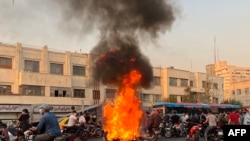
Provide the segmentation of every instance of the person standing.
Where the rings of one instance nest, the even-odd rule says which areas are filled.
[[[204,123],[208,123],[208,125],[206,129],[204,135],[205,133],[204,137],[205,135],[205,141],[208,141],[208,134],[212,129],[216,128],[217,123],[217,119],[215,115],[213,114],[211,110],[209,110],[208,113],[206,120]]]
[[[35,141],[47,141],[52,140],[56,137],[61,135],[61,132],[58,121],[54,113],[50,112],[50,106],[47,104],[43,104],[39,107],[39,111],[42,115],[42,116],[39,122],[37,127],[33,127],[29,129],[32,131],[36,131],[41,134],[39,134],[35,137]]]
[[[245,116],[244,114],[244,118],[243,125],[250,125],[250,111],[248,110],[247,109]]]
[[[240,125],[240,117],[238,113],[237,114],[236,109],[234,109],[230,114],[228,118],[228,125]]]

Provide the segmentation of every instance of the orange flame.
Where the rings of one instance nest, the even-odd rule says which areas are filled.
[[[118,96],[115,100],[112,106],[110,103],[104,106],[104,119],[105,117],[104,130],[109,133],[107,135],[107,140],[117,139],[122,140],[133,140],[134,138],[139,136],[140,121],[143,113],[141,109],[140,110],[141,101],[137,98],[136,93],[136,87],[140,81],[141,77],[140,73],[134,70],[127,75],[123,77],[122,86],[123,87],[120,87]]]

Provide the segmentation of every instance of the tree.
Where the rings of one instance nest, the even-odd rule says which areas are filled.
[[[163,97],[162,102],[167,102],[176,103],[177,101],[177,97],[175,96],[171,96],[171,94],[168,98],[164,98]]]
[[[224,100],[224,101],[220,103],[222,104],[226,104],[239,105],[240,105],[242,108],[243,104],[241,101],[233,99],[227,99],[229,100]]]
[[[201,93],[193,92],[191,88],[191,87],[188,86],[188,87],[184,89],[184,91],[185,95],[182,97],[182,101],[184,102],[197,103],[209,103],[210,101],[210,99],[209,90],[206,90],[205,88],[205,93]]]

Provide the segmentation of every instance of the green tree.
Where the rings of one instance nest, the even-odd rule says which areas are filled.
[[[206,104],[210,102],[210,100],[209,89],[205,89],[205,93],[201,93],[193,92],[191,88],[191,86],[190,88],[189,86],[185,88],[184,91],[185,95],[182,98],[183,103],[184,102],[195,103],[206,103]]]
[[[176,103],[177,101],[177,97],[175,96],[171,96],[171,94],[168,98],[164,98],[163,97],[162,102],[167,102]]]
[[[224,100],[224,101],[220,103],[222,104],[226,104],[239,105],[240,105],[242,108],[243,104],[241,101],[233,99],[227,99],[229,100]]]

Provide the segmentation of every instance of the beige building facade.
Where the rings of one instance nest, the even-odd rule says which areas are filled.
[[[67,113],[71,111],[72,106],[79,110],[86,106],[97,104],[99,104],[108,100],[113,100],[117,95],[117,87],[114,86],[104,85],[94,81],[91,74],[91,66],[95,57],[90,54],[86,54],[74,52],[53,50],[45,46],[37,48],[18,43],[14,45],[6,44],[0,44],[0,113],[5,113],[4,115],[10,118],[16,118],[16,114],[12,113],[20,113],[21,109],[26,108],[34,104],[48,103],[54,107],[54,112],[61,113]],[[212,103],[220,103],[223,99],[223,78],[210,76],[204,73],[195,72],[191,72],[183,70],[174,69],[173,67],[167,68],[153,67],[153,78],[152,87],[148,89],[138,89],[138,95],[142,102],[142,106],[147,109],[150,109],[154,103],[159,102],[166,98],[172,97],[176,98],[177,102],[181,102],[184,95],[185,95],[184,90],[187,86],[191,87],[193,92],[200,93],[205,93],[204,86],[208,81],[212,83],[213,87],[210,91]]]
[[[231,92],[231,99],[238,100],[242,102],[244,106],[250,106],[250,80],[245,80],[247,81],[236,82],[232,83],[233,87],[232,86],[230,90]]]
[[[219,103],[223,101],[223,78],[221,77],[209,77],[206,73],[192,72],[184,70],[175,69],[172,67],[169,68],[163,68],[162,71],[162,84],[163,88],[162,93],[163,97],[166,98],[172,97],[172,98],[177,100],[177,102],[182,102],[182,99],[185,94],[186,96],[185,89],[190,86],[192,92],[199,94],[203,94],[207,92],[210,95],[210,103]],[[208,91],[205,90],[207,84],[211,84],[211,86]]]
[[[54,112],[63,113],[71,112],[71,107],[74,106],[76,110],[80,110],[85,106],[87,106],[101,103],[108,99],[115,99],[117,88],[113,86],[102,85],[91,78],[91,66],[95,57],[88,54],[84,54],[75,52],[52,50],[45,46],[37,48],[23,45],[20,42],[14,45],[6,44],[0,44],[0,112],[11,113],[20,113],[21,109],[29,107],[29,105],[36,104],[47,103],[54,106]],[[151,107],[154,101],[160,101],[161,97],[160,70],[153,67],[154,81],[152,86],[153,87],[147,90],[143,89],[138,90],[138,94],[141,96],[144,107]],[[15,115],[10,114],[10,118]],[[8,114],[4,115],[8,117]],[[139,93],[144,93],[144,95]]]
[[[224,79],[224,99],[226,100],[230,99],[234,99],[233,95],[232,94],[232,90],[234,90],[238,89],[238,85],[240,90],[241,89],[243,88],[240,86],[244,85],[244,87],[250,86],[247,80],[250,80],[250,67],[239,67],[231,65],[228,65],[226,61],[218,61],[214,64],[211,64],[206,66],[206,70],[208,75],[211,76],[216,76],[223,77]],[[237,99],[245,103],[244,100],[244,99]],[[239,85],[238,84],[239,82]]]

